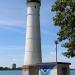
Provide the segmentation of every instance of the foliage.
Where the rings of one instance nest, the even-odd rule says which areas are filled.
[[[62,42],[64,40],[68,40],[62,45],[66,48],[68,48],[68,50],[64,53],[63,54],[68,57],[74,57],[75,55],[75,0],[56,0],[52,7],[52,11],[56,13],[56,14],[53,18],[53,19],[55,26],[61,27],[60,28],[60,29],[58,33],[57,32],[59,42]]]

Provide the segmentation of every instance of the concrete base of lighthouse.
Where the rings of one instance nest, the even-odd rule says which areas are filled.
[[[40,74],[43,75],[43,74],[46,75],[70,75],[70,68],[69,67],[70,63],[64,62],[48,62],[46,63],[41,63],[37,65],[33,65],[27,66],[28,65],[23,66],[23,74],[21,75],[41,75],[38,73],[42,73]],[[50,71],[50,72],[49,73],[49,71]]]
[[[23,67],[23,74],[21,75],[39,75],[39,69],[38,65],[32,65],[28,66],[26,65],[24,66]]]

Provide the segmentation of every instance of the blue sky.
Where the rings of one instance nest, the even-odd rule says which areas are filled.
[[[0,66],[10,66],[10,68],[12,63],[17,63],[17,66],[19,66],[23,65],[24,55],[25,38],[26,24],[26,0],[0,0]],[[48,62],[55,61],[55,46],[54,41],[55,41],[57,37],[56,33],[58,32],[58,27],[55,27],[53,24],[52,18],[55,14],[52,12],[51,11],[51,7],[55,0],[42,0],[41,9],[40,15],[41,19],[40,17],[41,23],[40,22],[41,30],[41,40],[42,56],[43,62]],[[72,63],[71,67],[74,68],[75,68],[74,62],[75,64],[75,58],[69,59],[63,56],[62,54],[66,49],[61,47],[61,42],[58,46],[58,61],[65,61],[70,62]]]

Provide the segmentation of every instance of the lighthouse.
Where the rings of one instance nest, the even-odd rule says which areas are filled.
[[[37,64],[42,62],[41,51],[41,42],[40,27],[40,11],[41,1],[39,0],[27,0],[27,20],[26,31],[26,35],[25,50],[24,64],[23,68],[24,67],[26,74],[27,75],[38,75],[38,71]]]

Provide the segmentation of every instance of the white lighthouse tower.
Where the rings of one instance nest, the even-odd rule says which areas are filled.
[[[25,50],[24,64],[23,68],[24,66],[26,73],[26,75],[38,75],[38,70],[36,69],[37,65],[37,64],[42,62],[41,53],[41,44],[40,29],[40,9],[41,1],[39,0],[27,0],[27,22],[26,31],[26,35]]]

